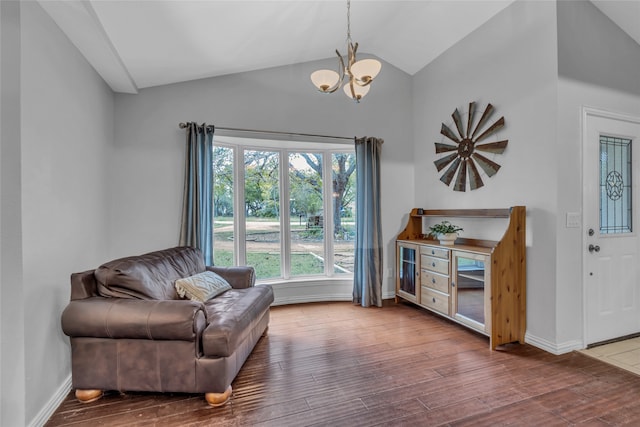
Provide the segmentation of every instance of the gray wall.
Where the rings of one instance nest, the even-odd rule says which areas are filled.
[[[629,94],[640,95],[640,48],[637,42],[628,35],[590,2],[586,1],[575,2],[569,1],[561,1],[557,3],[558,41],[558,71],[559,75],[594,85]]]
[[[589,2],[559,2],[557,7],[559,75],[558,92],[558,135],[555,156],[562,159],[562,167],[558,169],[557,195],[558,199],[557,250],[557,267],[556,284],[557,300],[556,343],[559,348],[570,349],[583,346],[583,310],[582,257],[584,253],[582,228],[565,228],[565,213],[582,211],[582,165],[581,114],[583,106],[593,107],[611,112],[640,117],[640,46]]]
[[[21,217],[11,217],[12,241],[11,253],[3,252],[3,262],[18,256],[16,280],[6,281],[3,274],[1,286],[3,305],[10,306],[12,310],[2,310],[1,319],[3,327],[12,330],[10,344],[6,346],[4,331],[2,353],[2,425],[11,426],[43,421],[37,419],[44,406],[70,378],[70,356],[68,340],[60,329],[60,314],[70,299],[69,273],[94,267],[107,258],[108,224],[108,174],[114,171],[107,160],[108,148],[113,141],[114,105],[113,94],[108,87],[36,2],[20,2],[20,21],[12,23],[20,29],[20,83],[14,90],[18,92],[21,120],[19,140],[9,141],[19,145],[19,153],[5,160],[18,170],[18,179],[7,183],[4,179],[5,168],[3,163],[2,217],[16,209],[12,204],[17,201],[21,207]],[[3,137],[2,146],[4,155],[5,141]],[[10,188],[5,192],[4,183]]]
[[[382,152],[382,207],[385,267],[392,268],[395,262],[394,238],[401,229],[401,217],[413,206],[413,139],[411,123],[411,77],[388,64],[384,64],[369,93],[360,104],[354,104],[341,91],[328,95],[317,92],[309,80],[310,73],[318,68],[337,67],[336,60],[331,60],[287,66],[145,89],[136,95],[117,94],[116,99],[116,141],[112,161],[119,173],[111,175],[112,199],[109,212],[111,235],[109,246],[114,257],[175,245],[178,241],[184,161],[184,130],[178,129],[178,123],[186,121],[206,122],[218,126],[342,136],[375,136],[385,139]],[[387,278],[384,291],[389,296],[393,295],[394,280]]]
[[[21,202],[20,156],[20,7],[18,2],[0,2],[0,195],[0,425],[23,425],[25,418],[25,375],[24,352],[25,348],[23,289],[22,285]]]
[[[556,222],[556,157],[552,155],[556,139],[557,68],[555,6],[553,2],[516,2],[501,12],[422,70],[414,78],[414,115],[416,174],[416,205],[428,208],[504,208],[516,205],[527,205],[527,334],[553,343],[555,335],[555,237],[553,232]],[[494,177],[483,177],[485,186],[473,191],[455,192],[438,180],[444,171],[438,173],[433,163],[440,155],[436,156],[433,142],[445,142],[439,132],[442,122],[455,129],[451,116],[454,108],[466,113],[471,100],[484,109],[489,102],[496,108],[493,120],[505,116],[506,125],[499,133],[499,139],[509,139],[507,150],[494,160],[503,167]],[[485,224],[473,223],[465,228],[465,236],[498,239],[501,235],[483,236]]]

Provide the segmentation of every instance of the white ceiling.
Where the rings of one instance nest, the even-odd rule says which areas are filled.
[[[334,57],[335,48],[346,54],[347,11],[345,0],[317,0],[278,1],[272,0],[201,0],[197,1],[129,0],[70,0],[62,1],[38,0],[43,7],[114,91],[132,93],[142,88],[196,79]],[[351,31],[353,41],[359,43],[359,58],[375,55],[411,75],[417,72],[443,52],[510,4],[514,0],[351,0]],[[592,0],[597,7],[640,43],[640,0]]]

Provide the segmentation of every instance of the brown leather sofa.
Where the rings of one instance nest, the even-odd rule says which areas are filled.
[[[201,251],[188,247],[177,247],[108,262],[97,269],[71,274],[71,300],[62,315],[62,330],[70,337],[72,356],[72,384],[79,401],[91,402],[102,396],[104,390],[203,393],[212,406],[222,405],[230,398],[232,382],[261,336],[266,333],[269,320],[269,308],[274,299],[272,287],[255,285],[255,274],[252,267],[205,267]],[[233,288],[204,303],[179,298],[173,282],[206,270],[213,271],[226,279]]]

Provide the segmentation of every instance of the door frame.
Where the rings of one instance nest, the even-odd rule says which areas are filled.
[[[585,249],[588,241],[584,220],[586,208],[586,184],[584,175],[585,169],[585,159],[588,140],[587,126],[590,118],[600,118],[627,122],[640,125],[640,117],[633,116],[628,114],[615,112],[594,107],[582,106],[581,117],[581,144],[580,148],[581,156],[581,162],[580,177],[582,189],[581,202],[582,206],[581,239],[582,262],[580,274],[582,289],[582,305],[583,321],[582,348],[587,348],[587,290],[585,272],[588,254]],[[634,209],[637,208],[634,201]]]

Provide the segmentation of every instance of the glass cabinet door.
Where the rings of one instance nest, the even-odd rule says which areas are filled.
[[[452,291],[454,316],[458,320],[481,331],[488,331],[487,323],[489,302],[489,295],[488,288],[485,289],[488,265],[485,264],[486,256],[478,254],[458,252],[454,252]]]
[[[398,242],[397,253],[398,264],[397,267],[398,271],[397,278],[397,290],[398,294],[410,300],[417,301],[417,288],[419,281],[417,276],[419,271],[418,260],[418,249],[417,245],[410,244],[406,243]]]

